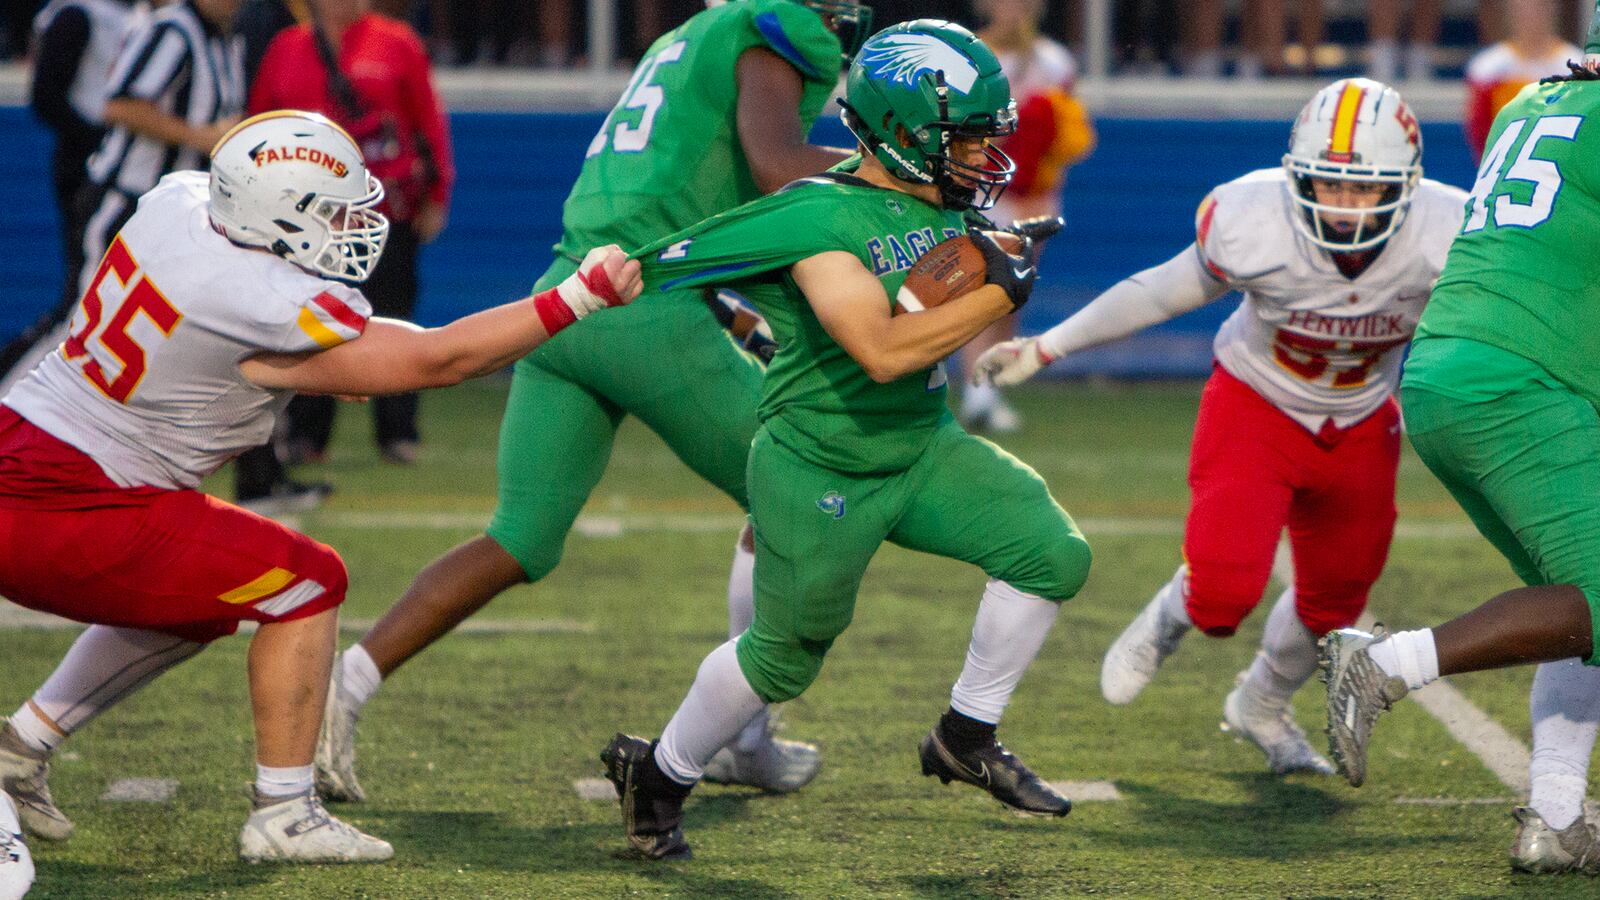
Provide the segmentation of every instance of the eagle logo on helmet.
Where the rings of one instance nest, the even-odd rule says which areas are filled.
[[[911,33],[886,36],[873,42],[861,52],[860,61],[870,76],[913,86],[924,72],[943,71],[946,84],[965,95],[969,93],[980,75],[976,67],[963,53],[933,35]]]

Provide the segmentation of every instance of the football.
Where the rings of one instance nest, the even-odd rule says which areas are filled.
[[[961,234],[950,238],[934,246],[913,265],[897,293],[894,314],[918,312],[938,306],[981,286],[985,282],[986,268],[982,252],[969,235]],[[1008,253],[1021,252],[1022,240],[1009,232],[991,231],[989,235]]]

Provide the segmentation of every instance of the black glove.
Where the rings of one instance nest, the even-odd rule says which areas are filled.
[[[1064,226],[1064,218],[1058,215],[1045,215],[1015,220],[1007,230],[1021,237],[1041,242],[1059,233]]]
[[[986,283],[1001,287],[1011,301],[1014,309],[1020,309],[1027,301],[1037,277],[1037,268],[1031,261],[1032,241],[1024,236],[1020,255],[1014,256],[1003,250],[995,240],[982,230],[969,228],[968,235],[983,254],[986,268]]]

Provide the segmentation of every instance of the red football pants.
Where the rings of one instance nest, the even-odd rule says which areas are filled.
[[[196,491],[117,487],[89,457],[0,405],[0,595],[24,606],[84,622],[158,631],[201,643],[233,633],[241,620],[288,621],[319,613],[343,603],[347,586],[346,566],[332,548],[251,512]]]
[[[1395,484],[1400,448],[1399,408],[1392,397],[1370,416],[1347,429],[1312,434],[1218,364],[1203,391],[1190,462],[1191,507],[1185,527],[1184,554],[1190,572],[1187,610],[1194,625],[1212,636],[1230,636],[1261,599],[1268,582],[1279,536],[1287,525],[1294,563],[1296,611],[1307,628],[1316,635],[1353,624],[1367,604],[1369,592],[1385,563],[1396,519]]]

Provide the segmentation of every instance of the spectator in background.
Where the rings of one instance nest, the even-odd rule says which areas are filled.
[[[312,21],[281,32],[271,43],[249,95],[252,114],[286,107],[323,113],[349,131],[359,143],[370,171],[382,182],[387,196],[381,209],[392,222],[384,255],[363,288],[377,315],[409,320],[418,295],[417,264],[419,245],[431,242],[444,227],[453,176],[451,147],[445,117],[430,76],[428,60],[420,39],[407,24],[372,12],[368,0],[311,0]],[[417,398],[414,393],[374,399],[373,406],[378,448],[386,461],[401,464],[414,462],[418,454]],[[337,405],[331,397],[299,396],[288,408],[290,461],[325,459]]]
[[[1395,82],[1401,75],[1400,22],[1404,4],[1399,0],[1372,0],[1368,4],[1368,36],[1370,43],[1369,74],[1373,79],[1387,83]],[[1413,81],[1433,78],[1433,52],[1439,38],[1442,13],[1442,0],[1413,0],[1407,21],[1409,42],[1404,54],[1405,65],[1404,76]]]
[[[1581,58],[1583,51],[1557,34],[1556,0],[1508,0],[1504,3],[1507,38],[1482,50],[1469,61],[1466,71],[1468,91],[1464,121],[1467,142],[1476,162],[1484,152],[1486,139],[1495,116],[1501,108],[1525,86],[1546,76],[1567,73],[1567,61]]]
[[[75,200],[83,222],[82,239],[72,258],[67,290],[75,300],[85,292],[109,243],[133,213],[137,200],[169,172],[208,168],[210,147],[238,120],[243,98],[242,47],[229,33],[241,0],[178,0],[155,10],[146,27],[130,38],[110,74],[102,116],[109,131],[87,163],[87,182]],[[73,305],[67,305],[46,329],[29,332],[26,343],[13,342],[0,359],[0,395],[62,341]]]
[[[1296,0],[1296,32],[1305,57],[1297,65],[1291,66],[1285,55],[1285,40],[1287,25],[1285,0],[1244,0],[1241,16],[1241,30],[1245,52],[1237,71],[1240,77],[1257,78],[1264,72],[1271,75],[1287,74],[1297,69],[1303,74],[1311,74],[1316,70],[1315,53],[1322,40],[1324,21],[1322,0]]]
[[[244,43],[244,69],[246,85],[253,85],[270,42],[282,31],[309,18],[308,0],[246,0],[235,21],[235,31]]]
[[[61,222],[64,254],[70,275],[82,266],[80,259],[84,214],[73,202],[87,181],[86,162],[104,137],[104,112],[107,86],[113,67],[129,36],[149,11],[132,0],[52,0],[35,18],[35,57],[29,103],[34,113],[53,133],[55,141],[51,165],[52,182]],[[42,332],[53,327],[77,299],[75,279],[64,287],[58,308],[46,314],[19,346],[31,345]]]
[[[1002,141],[1002,149],[1013,159],[1018,169],[1008,188],[988,215],[1005,227],[1017,219],[1060,214],[1060,196],[1066,168],[1088,154],[1097,139],[1084,107],[1072,93],[1078,67],[1068,49],[1039,33],[1045,0],[978,0],[977,9],[987,24],[977,34],[998,57],[1019,110],[1016,132]],[[1019,417],[992,384],[972,386],[965,376],[960,417],[971,429],[996,433],[1012,432],[1021,426]],[[970,376],[970,366],[987,348],[1015,335],[1016,317],[1012,315],[998,321],[974,338],[962,352],[963,375]]]

